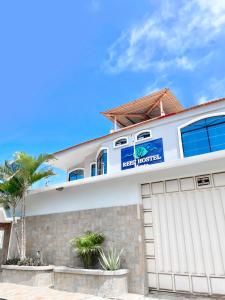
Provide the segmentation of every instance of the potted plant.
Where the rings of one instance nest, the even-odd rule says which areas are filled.
[[[92,232],[88,231],[84,236],[74,238],[70,242],[78,254],[78,255],[82,261],[85,268],[83,269],[71,267],[61,266],[54,268],[54,288],[61,290],[65,290],[66,285],[66,290],[70,292],[85,293],[107,298],[117,298],[128,292],[128,269],[121,269],[121,255],[124,250],[118,251],[111,246],[107,252],[102,251],[102,244],[104,240],[104,236],[100,233]],[[99,263],[98,268],[91,269],[98,261]]]
[[[86,268],[87,269],[94,266],[98,260],[99,254],[100,256],[101,246],[105,239],[103,234],[94,232],[88,231],[84,236],[78,237],[73,238],[70,242],[71,244],[74,248],[83,263],[85,269]]]

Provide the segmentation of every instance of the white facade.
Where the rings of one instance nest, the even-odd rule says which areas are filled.
[[[96,162],[98,154],[102,149],[108,149],[108,174],[117,173],[121,171],[121,148],[125,148],[134,145],[135,138],[137,134],[146,130],[150,130],[152,135],[150,140],[154,140],[159,138],[163,139],[164,154],[165,162],[171,162],[171,161],[183,158],[182,145],[180,138],[180,128],[188,124],[203,118],[218,115],[225,115],[225,101],[221,101],[213,104],[198,107],[198,108],[162,118],[139,124],[123,129],[108,135],[97,141],[93,141],[93,150],[87,156],[84,154],[86,149],[89,145],[82,145],[76,149],[68,150],[68,155],[70,155],[65,168],[68,172],[78,169],[84,169],[84,177],[90,177],[90,167],[92,163]],[[114,148],[114,141],[125,136],[128,140],[128,144],[121,147]],[[61,154],[59,154],[59,161],[61,158]],[[138,145],[137,140],[135,144]],[[78,164],[75,163],[79,160]]]
[[[225,164],[220,162],[224,155],[225,150],[185,158],[183,157],[182,146],[180,135],[180,128],[188,124],[204,118],[219,115],[225,115],[225,101],[220,101],[207,105],[201,106],[170,116],[135,125],[115,132],[97,140],[90,141],[86,144],[82,144],[76,148],[68,150],[57,155],[58,159],[53,163],[59,166],[69,165],[68,172],[77,169],[83,169],[86,178],[63,183],[31,191],[27,205],[27,211],[28,215],[43,214],[66,211],[134,204],[140,203],[139,185],[147,181],[150,175],[153,181],[159,178],[166,179],[174,176],[181,177],[184,175],[204,174],[210,171],[224,171]],[[138,166],[132,169],[126,170],[121,170],[121,149],[134,145],[135,136],[141,131],[151,130],[151,138],[146,140],[154,140],[162,138],[164,151],[164,162],[151,165]],[[90,172],[91,164],[95,162],[99,153],[102,149],[107,149],[108,156],[107,163],[107,174],[91,177]],[[127,137],[128,141],[127,145],[115,148],[114,143],[119,137]],[[76,160],[81,162],[77,165],[73,164]],[[85,153],[93,152],[86,157]],[[59,190],[63,187],[63,191]],[[61,199],[63,195],[63,203]],[[63,163],[67,160],[66,164]]]
[[[215,116],[225,116],[225,101],[221,100],[209,104],[196,107],[176,114],[147,121],[122,129],[98,139],[85,143],[57,153],[58,160],[55,165],[62,168],[68,172],[78,169],[83,169],[85,178],[31,191],[27,199],[27,216],[33,216],[109,207],[137,205],[137,215],[143,225],[145,234],[139,238],[145,248],[146,276],[149,288],[158,290],[219,295],[225,295],[225,245],[224,241],[225,231],[225,200],[224,196],[225,182],[225,150],[216,151],[184,158],[180,132],[181,128],[198,120]],[[151,130],[151,137],[145,140],[152,141],[162,138],[164,154],[164,162],[141,166],[126,170],[121,170],[121,149],[134,145],[136,134],[147,130]],[[91,177],[91,164],[96,162],[98,155],[102,149],[107,149],[107,174]],[[128,143],[120,147],[115,147],[115,141],[123,137],[127,138]]]

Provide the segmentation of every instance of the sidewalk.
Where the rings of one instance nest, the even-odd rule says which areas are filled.
[[[0,283],[0,299],[13,300],[103,300],[103,298],[89,295],[85,294],[76,293],[72,293],[54,290],[54,289],[47,288],[33,287],[21,285],[12,284],[8,283]]]
[[[86,294],[65,292],[52,289],[49,288],[33,287],[8,283],[0,283],[0,300],[4,299],[5,300],[107,300],[104,298],[98,297]],[[225,296],[216,297],[212,298],[208,297],[200,297],[202,296],[197,297],[185,295],[181,295],[165,293],[153,293],[145,297],[141,295],[134,294],[130,294],[122,295],[116,299],[112,298],[114,300],[209,300],[207,299],[214,300],[225,299]]]

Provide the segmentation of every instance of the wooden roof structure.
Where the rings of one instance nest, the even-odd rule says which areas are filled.
[[[167,88],[158,91],[146,96],[140,98],[133,101],[112,109],[106,111],[101,113],[110,120],[115,123],[121,128],[125,127],[142,122],[148,120],[161,116],[179,112],[183,110],[184,108],[177,99],[171,91]]]

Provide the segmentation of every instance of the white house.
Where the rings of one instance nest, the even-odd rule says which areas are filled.
[[[157,290],[198,294],[225,295],[225,98],[213,101],[190,108],[184,109],[169,89],[164,89],[160,91],[107,111],[102,114],[113,122],[114,128],[111,133],[54,153],[57,159],[51,164],[66,171],[69,181],[31,191],[27,201],[27,215],[28,253],[32,254],[37,250],[41,250],[46,261],[58,265],[76,266],[80,264],[71,249],[68,241],[74,236],[82,234],[89,229],[103,232],[106,237],[106,244],[113,243],[118,248],[125,248],[123,265],[130,270],[129,283],[129,291],[146,294],[149,290]]]

